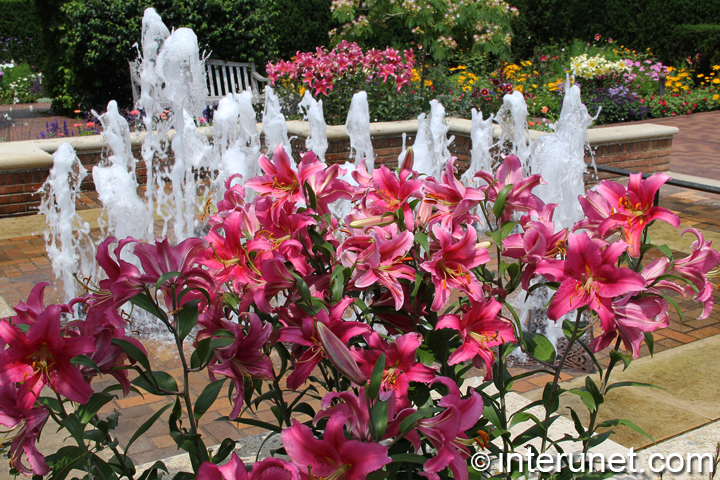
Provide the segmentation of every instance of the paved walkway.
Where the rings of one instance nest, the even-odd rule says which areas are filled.
[[[52,128],[52,122],[57,123],[59,129],[58,136],[65,136],[64,127],[66,121],[68,130],[77,136],[79,131],[75,125],[80,124],[84,126],[87,120],[83,118],[53,115],[50,111],[51,103],[37,103],[33,104],[0,105],[0,141],[14,141],[33,140],[41,137],[41,132],[45,132],[46,138]]]
[[[720,180],[720,111],[713,111],[690,115],[652,119],[626,123],[626,124],[647,123],[676,127],[681,131],[673,137],[672,156],[670,170],[674,172],[718,180]],[[606,127],[616,126],[624,124],[613,124]]]

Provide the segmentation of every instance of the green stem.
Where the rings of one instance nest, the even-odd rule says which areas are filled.
[[[573,346],[578,337],[578,333],[580,329],[580,319],[583,309],[577,311],[576,319],[571,336],[559,364],[555,368],[555,373],[551,388],[550,390],[552,399],[557,389],[562,369]],[[543,424],[544,426],[544,433],[540,453],[544,453],[546,451],[548,436],[550,413],[546,408],[545,412],[545,416]]]

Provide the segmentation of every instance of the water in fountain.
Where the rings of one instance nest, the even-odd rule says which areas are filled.
[[[530,164],[532,173],[540,173],[547,184],[536,188],[535,193],[546,203],[555,203],[560,206],[555,210],[553,219],[557,230],[570,227],[584,216],[577,197],[584,194],[585,148],[587,141],[587,129],[597,117],[591,117],[582,101],[579,86],[567,86],[560,117],[555,126],[555,133],[540,137],[531,144]]]
[[[494,145],[493,130],[493,114],[483,121],[483,114],[475,109],[472,109],[472,117],[471,138],[472,144],[470,166],[461,176],[461,180],[467,185],[471,185],[477,180],[473,180],[474,174],[479,171],[494,171],[493,158],[491,151]]]
[[[527,120],[528,113],[526,104],[522,93],[515,91],[511,94],[505,95],[503,99],[503,105],[494,118],[501,127],[501,134],[500,145],[501,149],[511,146],[510,152],[516,155],[519,159],[523,168],[524,173],[528,175],[530,170],[528,162],[530,154],[529,141],[529,134]]]
[[[127,121],[118,111],[117,103],[113,100],[109,102],[107,112],[102,115],[93,112],[103,126],[103,137],[110,148],[111,152],[106,165],[98,165],[93,168],[92,174],[95,187],[108,219],[107,228],[103,228],[104,237],[111,235],[119,238],[125,238],[130,236],[140,240],[150,240],[148,233],[151,229],[153,221],[151,213],[147,209],[146,205],[137,194],[138,185],[135,172],[136,161],[132,154],[129,127]]]
[[[233,175],[240,174],[243,178],[236,180],[241,182],[260,174],[257,162],[260,152],[260,133],[257,128],[254,110],[252,104],[252,92],[247,90],[239,94],[230,93],[220,101],[213,119],[213,158],[209,170],[216,173],[211,183],[211,197],[216,200],[222,198],[225,192],[225,181]]]
[[[76,272],[82,278],[92,277],[95,273],[94,253],[95,247],[89,235],[90,226],[77,215],[75,207],[83,179],[87,176],[87,172],[78,159],[70,143],[61,143],[53,156],[53,166],[46,181],[38,191],[43,197],[38,213],[46,216],[47,228],[44,233],[46,248],[56,278],[63,280],[64,299],[66,303],[77,296],[77,285],[73,276]]]
[[[141,153],[146,170],[146,197],[147,211],[152,215],[155,209],[154,197],[158,188],[164,188],[155,180],[160,178],[160,166],[154,159],[166,157],[166,138],[171,126],[167,118],[163,119],[164,108],[160,98],[162,91],[160,77],[157,71],[157,55],[164,42],[171,34],[156,11],[152,8],[147,8],[144,13],[142,23],[142,52],[139,70],[141,93],[137,107],[141,109],[144,113],[142,120],[147,133],[142,145]],[[145,237],[150,238],[154,237],[154,226],[151,222]]]
[[[324,117],[322,100],[315,100],[311,95],[309,90],[306,90],[299,106],[304,112],[304,118],[309,122],[311,130],[310,136],[306,140],[306,150],[313,151],[322,162],[325,162],[325,153],[328,147],[328,142],[326,132],[327,126]]]
[[[350,139],[350,158],[354,158],[354,166],[358,167],[364,158],[365,166],[368,172],[372,172],[374,168],[374,155],[370,131],[370,121],[369,108],[366,92],[362,91],[354,94],[348,111],[345,129]],[[346,169],[350,169],[349,164]]]
[[[445,121],[445,109],[436,99],[430,102],[431,109],[429,119],[423,113],[418,118],[418,127],[415,141],[413,145],[415,169],[419,172],[439,179],[451,154],[448,148],[453,141],[455,137],[447,138],[447,134],[450,128]]]
[[[265,138],[266,155],[271,156],[276,147],[280,144],[282,144],[288,156],[292,156],[291,146],[288,137],[287,127],[284,114],[282,114],[278,97],[270,86],[265,86],[265,105],[262,119]],[[291,162],[293,167],[296,168],[295,164]]]

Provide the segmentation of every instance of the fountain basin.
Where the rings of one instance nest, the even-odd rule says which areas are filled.
[[[52,155],[61,143],[70,142],[84,167],[89,170],[107,156],[107,145],[102,136],[93,136],[0,143],[0,218],[35,214],[41,198],[35,193],[45,181],[52,166]],[[597,164],[647,173],[669,170],[673,135],[679,133],[678,128],[651,124],[638,124],[588,129],[587,137]],[[376,162],[395,167],[403,145],[403,134],[407,135],[405,146],[413,146],[418,124],[417,120],[403,121],[370,123],[370,130]],[[449,147],[450,152],[458,158],[456,165],[463,172],[469,164],[471,147],[471,120],[446,118],[450,128],[449,135],[455,135],[455,140]],[[350,140],[343,126],[329,126],[326,131],[329,145],[325,158],[328,163],[341,163],[350,159]],[[305,151],[305,141],[311,132],[309,122],[288,121],[287,126],[294,156],[298,161],[301,153]],[[145,133],[130,134],[134,157],[140,159],[140,149]],[[147,175],[142,161],[137,164],[138,183],[143,186]],[[95,188],[91,176],[87,176],[82,185],[83,192],[94,192]],[[534,140],[546,133],[530,130],[530,140]],[[197,131],[209,137],[213,134],[211,129],[201,128]],[[494,125],[494,137],[500,138],[500,126]],[[600,173],[600,179],[608,178],[613,175]],[[595,181],[587,176],[586,186]],[[586,148],[586,161],[590,161],[590,153]]]

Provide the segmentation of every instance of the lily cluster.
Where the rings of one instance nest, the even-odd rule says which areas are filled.
[[[327,96],[335,84],[349,78],[354,78],[361,74],[367,82],[381,78],[384,84],[390,78],[394,79],[398,91],[410,83],[415,62],[412,49],[400,52],[388,46],[385,50],[371,49],[364,53],[357,43],[350,43],[344,40],[329,52],[319,46],[315,52],[298,52],[292,61],[268,62],[266,69],[269,78],[273,86],[280,80],[286,79],[304,84],[313,89],[313,95],[321,93]]]
[[[656,248],[662,255],[650,262],[642,262],[652,247],[646,229],[655,220],[679,227],[678,216],[652,203],[656,191],[668,178],[660,173],[646,180],[634,175],[627,186],[605,180],[579,199],[586,216],[569,231],[556,229],[552,219],[556,205],[543,203],[531,190],[544,182],[539,175],[524,177],[519,159],[509,154],[497,172],[478,172],[472,187],[457,180],[454,158],[449,160],[439,180],[416,172],[410,149],[395,170],[383,165],[369,173],[362,164],[353,172],[321,162],[309,151],[297,165],[280,145],[271,156],[258,159],[264,174],[254,178],[231,177],[213,215],[208,235],[172,246],[167,239],[146,243],[110,237],[99,246],[97,257],[106,277],[69,305],[43,306],[43,283],[35,288],[28,301],[15,307],[17,315],[0,322],[0,337],[8,346],[0,355],[0,423],[16,430],[10,449],[13,467],[28,475],[67,467],[67,460],[54,455],[45,460],[35,447],[37,437],[50,414],[79,441],[77,468],[96,468],[106,478],[131,477],[135,470],[126,458],[102,467],[100,458],[85,447],[85,440],[101,437],[84,431],[89,424],[113,448],[112,422],[98,418],[99,408],[113,398],[113,389],[94,394],[90,382],[100,374],[114,375],[124,395],[136,387],[155,395],[177,398],[149,423],[170,407],[169,431],[179,447],[189,452],[198,478],[249,479],[341,479],[390,478],[417,473],[426,478],[470,478],[469,458],[477,451],[501,452],[490,440],[511,442],[503,396],[512,380],[504,366],[508,352],[518,347],[551,367],[555,356],[542,354],[539,336],[525,332],[510,300],[518,293],[544,286],[554,292],[546,314],[558,322],[577,310],[575,320],[566,322],[570,344],[597,325],[603,332],[588,347],[597,352],[616,342],[614,352],[619,355],[620,343],[634,358],[651,332],[668,324],[670,295],[684,295],[704,305],[703,318],[712,311],[712,283],[720,256],[696,229],[691,255],[676,261],[665,245]],[[269,458],[247,470],[235,454],[226,466],[219,466],[235,446],[229,439],[211,456],[198,433],[197,421],[212,406],[227,378],[233,407],[228,419],[263,427],[280,435],[288,461]],[[125,335],[127,302],[158,318],[174,337],[185,375],[183,386],[164,372],[153,371],[141,342]],[[207,369],[212,381],[195,402],[188,393],[188,375]],[[260,403],[270,402],[277,424],[251,418]],[[478,388],[466,387],[472,374],[486,379]],[[598,424],[577,437],[589,444]],[[556,395],[561,362],[548,398]],[[57,398],[39,396],[44,386],[53,390]],[[500,394],[489,394],[485,388],[494,382]],[[190,428],[178,424],[184,411]],[[78,407],[68,414],[66,401]],[[190,340],[195,351],[185,355]],[[138,375],[129,383],[130,368]]]

